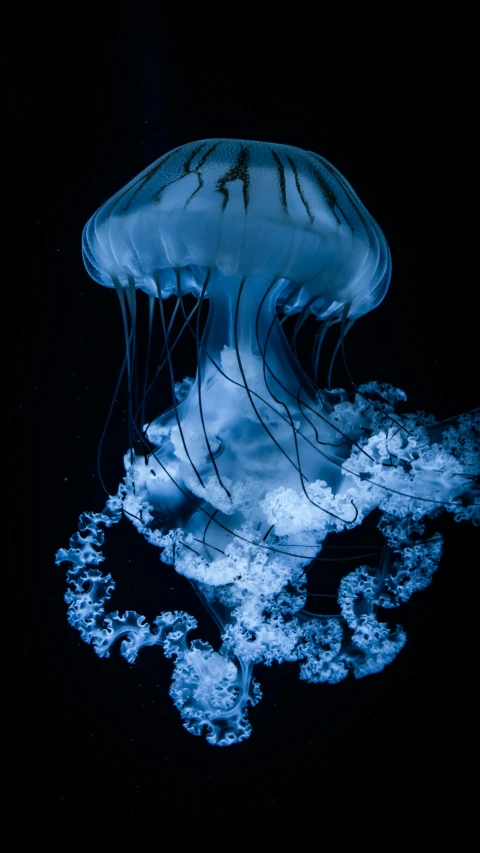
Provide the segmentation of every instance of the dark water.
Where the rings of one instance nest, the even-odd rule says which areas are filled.
[[[78,513],[104,505],[96,470],[97,447],[124,350],[116,296],[89,280],[80,257],[81,228],[94,210],[123,184],[165,151],[191,140],[221,136],[276,141],[314,150],[330,160],[347,178],[386,233],[395,266],[389,294],[380,307],[357,324],[348,341],[349,363],[358,383],[372,379],[392,382],[407,391],[410,410],[425,409],[442,419],[476,406],[477,321],[472,276],[458,269],[468,250],[461,236],[466,214],[457,196],[464,167],[460,142],[453,157],[445,130],[458,122],[438,75],[433,81],[425,69],[420,45],[408,42],[407,58],[368,42],[347,49],[303,33],[290,49],[285,39],[239,27],[219,45],[213,32],[201,34],[172,9],[146,18],[129,13],[80,32],[81,38],[25,43],[13,34],[7,59],[13,115],[5,171],[16,206],[6,256],[11,267],[4,281],[4,335],[7,340],[12,432],[3,449],[10,467],[3,510],[10,555],[6,572],[14,583],[4,600],[4,613],[16,608],[13,626],[4,632],[3,665],[13,679],[5,701],[13,719],[5,732],[13,759],[8,776],[14,800],[46,815],[74,814],[95,803],[121,813],[167,813],[204,819],[221,814],[231,827],[250,815],[300,820],[326,807],[352,814],[395,814],[400,801],[403,816],[438,821],[438,805],[459,820],[474,729],[469,713],[472,677],[466,664],[471,653],[463,636],[473,620],[470,602],[476,538],[472,527],[442,520],[446,554],[430,588],[398,611],[409,640],[397,659],[382,674],[329,687],[299,683],[295,664],[257,668],[264,699],[250,714],[254,730],[249,742],[221,751],[186,733],[168,695],[171,667],[159,650],[145,649],[132,668],[114,650],[109,660],[99,660],[66,623],[64,571],[54,565],[54,553],[75,530]],[[108,538],[105,553],[118,584],[112,606],[134,608],[152,618],[159,610],[184,609],[198,617],[201,636],[215,642],[215,630],[190,587],[125,523]],[[105,445],[104,473],[112,490],[121,476],[126,439],[120,403]],[[184,351],[184,370],[191,373],[193,352]],[[340,367],[336,382],[346,381]]]

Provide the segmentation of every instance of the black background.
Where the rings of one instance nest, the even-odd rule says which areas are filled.
[[[465,633],[472,615],[464,602],[471,584],[475,530],[442,519],[446,553],[432,585],[399,613],[408,635],[408,645],[384,672],[357,682],[352,678],[334,687],[299,683],[296,665],[257,668],[264,698],[250,713],[254,733],[246,743],[218,750],[186,733],[168,695],[171,666],[157,649],[144,649],[132,667],[114,649],[110,660],[100,660],[66,623],[64,569],[53,564],[56,549],[67,544],[81,510],[100,510],[104,500],[96,472],[96,451],[123,354],[122,328],[115,295],[90,281],[80,259],[82,225],[101,203],[163,152],[194,139],[229,137],[282,142],[319,152],[344,174],[386,233],[393,255],[393,282],[383,305],[356,325],[348,341],[349,363],[357,382],[378,378],[407,391],[410,410],[425,409],[442,419],[476,406],[477,317],[468,246],[462,235],[467,212],[459,197],[468,179],[467,127],[459,104],[450,55],[433,33],[420,32],[416,21],[403,21],[392,7],[388,21],[361,13],[358,21],[326,20],[319,6],[313,18],[307,7],[273,14],[229,6],[209,11],[159,4],[105,5],[102,11],[70,9],[68,18],[42,12],[26,26],[20,15],[6,32],[4,53],[11,120],[5,133],[4,183],[12,188],[4,253],[3,308],[12,431],[3,446],[7,464],[4,511],[9,548],[8,575],[13,582],[3,606],[7,615],[15,602],[14,624],[3,633],[3,666],[12,680],[3,703],[12,720],[5,732],[13,804],[47,816],[82,814],[85,809],[108,806],[109,814],[172,814],[203,820],[217,815],[235,827],[251,814],[293,822],[337,812],[364,817],[367,832],[384,815],[440,828],[449,817],[459,822],[469,796],[468,767],[473,731]],[[112,607],[136,609],[150,618],[165,609],[184,609],[198,617],[201,637],[214,640],[215,632],[187,583],[165,566],[126,522],[106,538],[107,566],[118,582]],[[110,489],[120,480],[126,440],[120,405],[105,445],[104,471]]]

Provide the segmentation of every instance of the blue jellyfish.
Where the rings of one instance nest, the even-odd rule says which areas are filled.
[[[334,359],[354,321],[380,304],[390,283],[391,259],[384,235],[342,175],[319,155],[285,145],[223,139],[190,143],[165,154],[104,204],[87,223],[83,236],[83,259],[91,278],[118,293],[125,333],[125,369],[129,393],[129,441],[122,484],[100,512],[83,513],[69,548],[58,551],[57,562],[68,562],[68,620],[103,658],[119,637],[121,654],[131,663],[142,646],[159,645],[174,664],[171,695],[187,730],[217,745],[232,745],[250,736],[248,710],[262,695],[252,673],[255,665],[297,660],[302,680],[335,684],[351,673],[357,678],[381,671],[406,643],[404,630],[381,621],[382,610],[398,606],[429,584],[442,554],[442,538],[425,523],[446,510],[457,520],[480,521],[479,500],[474,478],[479,470],[478,413],[465,414],[442,424],[423,414],[398,414],[403,391],[372,381],[348,391],[331,387],[331,366],[327,389],[316,385],[325,334],[335,323],[340,331]],[[163,572],[174,570],[189,579],[219,628],[219,647],[187,638],[196,620],[184,611],[161,612],[151,625],[138,613],[105,610],[115,582],[100,570],[105,530],[126,516],[149,543],[159,549]],[[384,546],[379,558],[362,562],[340,579],[337,612],[324,616],[307,610],[307,568],[325,559],[326,537],[357,527],[376,508]],[[136,307],[138,290],[149,299],[148,350],[154,338],[161,340],[161,354],[139,383]],[[154,420],[145,419],[146,402],[154,386],[166,376],[171,387],[171,406]],[[176,356],[186,335],[196,348],[196,376],[179,376]],[[316,323],[309,374],[301,364],[296,349],[305,322]],[[284,331],[284,321],[295,324],[289,340]]]

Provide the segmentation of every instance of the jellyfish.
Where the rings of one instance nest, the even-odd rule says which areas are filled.
[[[372,381],[348,390],[331,387],[332,366],[353,323],[380,304],[390,284],[391,260],[386,238],[344,177],[321,156],[286,145],[215,138],[187,144],[164,155],[105,203],[91,218],[83,232],[83,258],[88,273],[99,284],[117,290],[126,343],[124,370],[128,386],[129,430],[124,479],[101,511],[83,513],[69,546],[58,551],[57,563],[68,562],[68,620],[103,658],[119,638],[121,654],[132,663],[143,646],[159,645],[174,666],[170,693],[188,731],[219,747],[239,743],[252,732],[247,712],[262,696],[252,670],[260,663],[298,662],[301,680],[334,684],[352,674],[357,678],[380,672],[404,647],[405,631],[385,618],[385,611],[401,604],[429,584],[442,556],[442,537],[429,523],[443,512],[479,524],[478,410],[439,424],[431,415],[398,413],[406,394],[387,384]],[[218,627],[218,647],[188,636],[198,623],[183,610],[161,611],[152,624],[135,611],[107,612],[115,580],[101,571],[103,536],[125,516],[160,554],[160,571],[175,571],[189,580]],[[334,612],[320,615],[308,608],[308,571],[314,564],[321,569],[334,535],[359,527],[374,509],[379,511],[383,548],[345,564]],[[148,300],[147,358],[143,378],[138,363],[137,293]],[[171,389],[170,407],[151,420],[145,417],[148,396],[165,376]],[[316,384],[327,332],[334,325],[339,331],[325,389]],[[176,357],[187,337],[195,347],[196,375],[179,376]],[[316,327],[309,370],[300,361],[297,344],[312,317]],[[150,368],[148,353],[158,339],[162,350]],[[293,329],[289,339],[284,330],[286,321]]]

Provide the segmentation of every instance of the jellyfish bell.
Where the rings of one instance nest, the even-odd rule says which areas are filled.
[[[474,416],[434,429],[419,416],[398,416],[394,406],[405,394],[372,381],[349,393],[324,394],[296,359],[295,340],[310,314],[320,322],[312,359],[316,368],[326,328],[337,322],[341,327],[340,342],[352,322],[379,304],[389,286],[391,261],[385,237],[344,178],[320,156],[284,145],[230,140],[208,140],[183,146],[163,156],[104,204],[85,226],[82,250],[87,271],[98,283],[117,290],[123,315],[130,405],[130,448],[125,458],[126,477],[102,513],[84,514],[69,549],[59,551],[58,560],[70,561],[69,620],[102,656],[123,635],[122,654],[132,661],[142,645],[158,644],[176,661],[171,693],[188,730],[222,746],[240,741],[250,733],[246,707],[258,701],[259,689],[250,676],[255,664],[299,660],[302,679],[335,683],[351,672],[357,677],[380,671],[400,650],[406,638],[401,628],[392,629],[377,619],[378,607],[394,607],[428,584],[441,555],[441,538],[425,535],[423,519],[447,509],[457,518],[474,518],[478,508],[471,483],[478,456],[473,453]],[[161,559],[191,581],[221,630],[220,650],[186,637],[195,620],[183,612],[162,613],[151,627],[136,613],[104,615],[111,584],[97,570],[104,528],[118,521],[123,512],[161,553]],[[385,545],[382,558],[348,572],[340,584],[337,616],[324,616],[307,611],[307,567],[325,560],[327,535],[360,525],[373,509],[379,509]],[[148,338],[157,327],[163,348],[153,376],[166,375],[171,385],[171,406],[153,421],[143,421],[145,398],[152,383],[136,388],[137,322],[136,291],[143,290],[150,299]],[[195,340],[197,365],[195,378],[176,376],[175,356],[182,334]],[[296,315],[292,346],[283,332],[281,317]],[[205,328],[200,323],[202,306],[209,304]],[[175,333],[174,316],[182,317],[181,333]],[[192,295],[196,301],[190,311],[185,300]],[[169,317],[165,305],[175,303]]]
[[[384,297],[390,279],[390,256],[385,238],[348,183],[332,165],[318,155],[285,145],[220,139],[186,144],[163,156],[105,203],[86,225],[83,237],[83,256],[88,273],[100,284],[111,287],[115,278],[125,287],[130,280],[150,295],[157,295],[158,282],[154,275],[159,273],[162,296],[176,292],[178,282],[171,271],[181,270],[181,293],[201,292],[205,269],[216,271],[209,284],[208,295],[230,289],[224,279],[237,276],[283,282],[275,295],[293,312],[301,311],[312,299],[311,310],[318,318],[348,303],[350,316],[360,316],[375,307]],[[293,289],[296,295],[290,305],[287,300]]]

